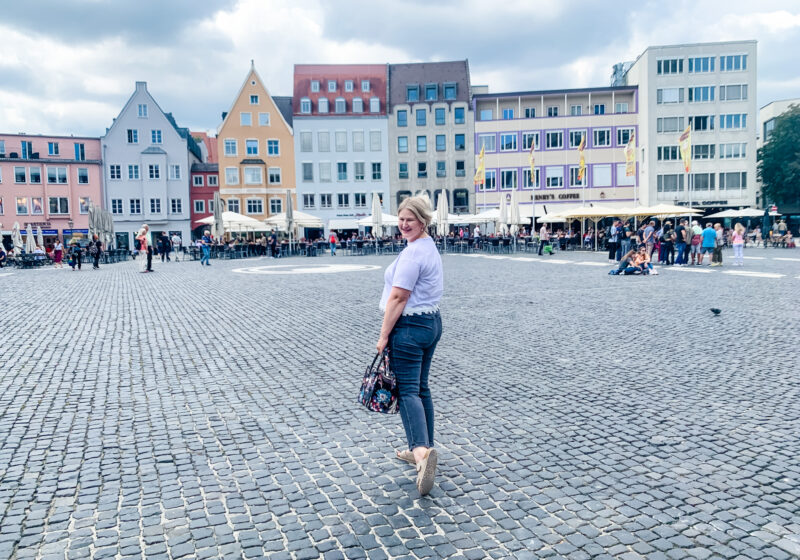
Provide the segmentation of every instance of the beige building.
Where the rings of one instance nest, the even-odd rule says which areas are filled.
[[[223,113],[223,120],[217,132],[220,192],[221,197],[226,203],[226,210],[240,213],[261,220],[286,209],[286,189],[295,192],[294,147],[292,123],[291,97],[274,97],[270,95],[252,63],[250,70],[235,98],[229,111]],[[294,208],[296,202],[292,193]]]

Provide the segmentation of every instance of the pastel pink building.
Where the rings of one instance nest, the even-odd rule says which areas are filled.
[[[88,232],[88,208],[91,203],[102,205],[102,164],[99,138],[84,137],[11,134],[0,134],[0,232],[7,245],[14,223],[18,222],[22,231],[30,224],[35,234],[37,226],[41,227],[46,246],[52,245],[56,239],[68,240],[76,230],[86,236]]]

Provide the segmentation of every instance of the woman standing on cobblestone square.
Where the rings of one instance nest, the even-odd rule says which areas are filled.
[[[438,459],[437,452],[434,448],[434,408],[428,381],[431,361],[442,332],[442,324],[438,305],[443,292],[443,278],[441,258],[435,244],[426,231],[432,220],[427,201],[420,197],[411,197],[402,202],[398,210],[399,228],[408,245],[387,269],[384,276],[385,283],[380,305],[384,315],[377,348],[380,353],[388,346],[390,363],[398,383],[400,412],[407,439],[408,449],[397,453],[398,458],[416,465],[417,473],[416,485],[420,495],[427,495],[432,488]]]
[[[149,227],[147,224],[143,224],[139,232],[137,233],[136,238],[140,243],[140,249],[139,253],[141,258],[143,259],[140,268],[140,272],[151,272],[152,254],[148,241]]]

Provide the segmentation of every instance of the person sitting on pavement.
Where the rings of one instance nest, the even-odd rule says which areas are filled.
[[[650,260],[648,248],[646,244],[641,244],[632,258],[632,263],[624,271],[624,275],[643,274],[647,274],[652,271],[652,267]]]
[[[637,252],[637,250],[632,248],[622,255],[617,268],[613,269],[608,273],[611,275],[619,275],[623,273],[628,267],[633,265],[633,259]]]

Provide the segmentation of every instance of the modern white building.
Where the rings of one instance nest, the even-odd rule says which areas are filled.
[[[639,151],[637,159],[640,163],[641,202],[645,204],[670,203],[695,206],[710,211],[755,205],[757,188],[756,177],[758,112],[756,103],[757,47],[756,40],[649,47],[625,70],[626,64],[615,66],[614,85],[637,85],[639,93]],[[686,174],[678,147],[679,137],[688,125],[692,128],[692,153],[691,172]]]
[[[381,197],[384,213],[389,211],[389,169],[387,107],[387,65],[296,65],[294,75],[294,147],[298,208],[323,220],[326,235],[330,230],[341,231],[358,229],[358,219],[371,215],[373,193]],[[316,236],[321,232],[306,230],[306,236]]]
[[[136,89],[101,141],[103,157],[105,206],[113,214],[117,247],[133,249],[135,233],[147,222],[154,237],[165,231],[171,235],[176,233],[186,240],[191,238],[189,182],[191,165],[201,161],[201,151],[187,129],[179,128],[171,114],[164,113],[148,91],[146,82],[136,82]]]

